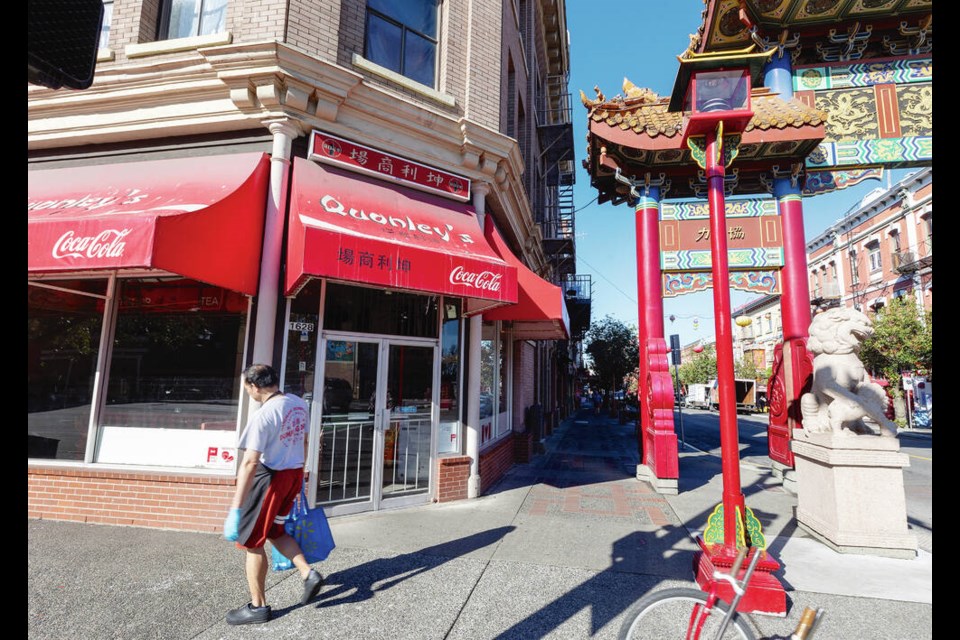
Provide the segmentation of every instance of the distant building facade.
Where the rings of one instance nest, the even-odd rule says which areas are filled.
[[[773,364],[775,347],[782,339],[781,305],[779,295],[770,295],[753,300],[735,309],[732,314],[734,321],[733,343],[735,360],[752,361],[759,372],[763,372]],[[743,326],[736,324],[737,318],[750,318],[750,323]]]
[[[807,243],[807,251],[811,303],[814,313],[835,306],[851,307],[869,314],[889,304],[892,299],[904,296],[913,296],[919,308],[932,310],[932,241],[933,235],[932,168],[926,168],[910,174],[892,187],[876,189],[835,223]]]

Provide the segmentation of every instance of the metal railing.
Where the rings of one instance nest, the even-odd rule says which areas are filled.
[[[372,496],[376,426],[374,414],[364,412],[351,419],[350,414],[325,415],[321,435],[323,446],[317,473],[316,502],[327,505],[370,500]],[[385,497],[424,492],[429,489],[430,467],[430,441],[432,430],[432,417],[430,412],[404,414],[392,414],[384,433],[382,490]]]

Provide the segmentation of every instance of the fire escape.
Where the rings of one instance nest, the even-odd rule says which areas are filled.
[[[924,270],[929,270],[932,265],[932,255],[918,256],[913,251],[906,251],[893,254],[893,260],[894,270],[903,275],[911,275]]]
[[[901,279],[910,283],[906,290],[911,290],[917,286],[925,292],[932,284],[932,254],[922,241],[917,248],[917,252],[909,251],[897,252],[892,255],[893,270],[900,274]]]
[[[538,212],[543,240],[543,249],[564,291],[573,339],[580,341],[590,325],[591,288],[589,275],[576,276],[574,199],[573,190],[575,179],[572,113],[572,103],[566,74],[548,76],[537,121],[542,163],[545,172],[546,186],[542,208]]]

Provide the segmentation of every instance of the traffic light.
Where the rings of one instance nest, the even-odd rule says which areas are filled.
[[[678,334],[673,334],[669,336],[670,340],[670,346],[672,357],[672,361],[674,365],[681,365],[681,349]]]
[[[27,38],[28,68],[28,82],[54,89],[64,86],[74,89],[85,89],[92,85],[104,10],[102,0],[27,0],[28,26]]]

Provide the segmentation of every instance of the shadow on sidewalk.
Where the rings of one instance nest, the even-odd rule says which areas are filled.
[[[451,560],[498,542],[517,527],[511,525],[486,530],[459,539],[388,558],[379,559],[325,576],[326,587],[321,595],[321,608],[359,602],[373,598],[376,592],[388,589],[407,579],[434,569]]]

